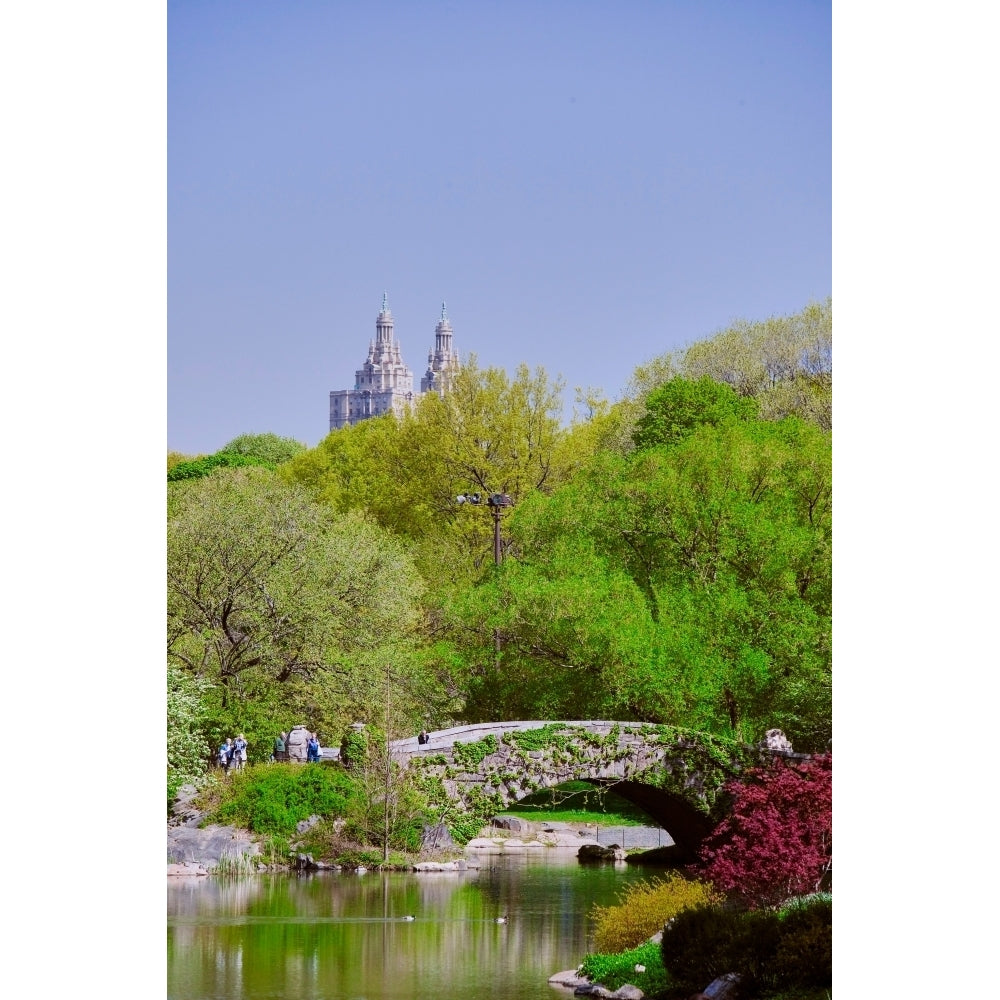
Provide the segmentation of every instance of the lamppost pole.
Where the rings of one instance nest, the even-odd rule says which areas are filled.
[[[498,568],[501,564],[502,557],[501,544],[501,534],[500,525],[501,507],[493,505],[491,509],[494,522],[494,562]]]
[[[494,493],[485,495],[478,493],[466,494],[455,497],[458,504],[468,503],[475,506],[484,504],[489,507],[494,521],[494,562],[497,567],[501,566],[502,558],[501,529],[501,513],[504,508],[513,506],[513,501],[507,493]]]

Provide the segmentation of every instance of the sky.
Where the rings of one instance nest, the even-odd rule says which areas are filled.
[[[567,420],[577,387],[599,389],[610,400],[620,398],[637,364],[720,331],[734,320],[786,315],[831,295],[831,5],[813,0],[715,2],[367,2],[199,2],[167,3],[168,449],[188,454],[213,452],[241,433],[273,432],[315,446],[329,431],[329,391],[353,387],[386,292],[403,358],[420,381],[444,301],[459,353],[512,373],[521,362],[564,380]]]

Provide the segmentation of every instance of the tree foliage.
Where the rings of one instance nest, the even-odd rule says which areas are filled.
[[[702,872],[718,889],[738,897],[752,907],[775,905],[789,897],[818,891],[832,868],[832,754],[824,754],[803,762],[786,762],[779,759],[770,766],[756,770],[726,788],[733,799],[731,811],[701,846]]]
[[[350,721],[384,725],[386,664],[392,665],[394,714],[402,731],[465,722],[528,718],[605,718],[667,723],[755,742],[771,727],[781,727],[799,750],[822,750],[831,736],[831,305],[829,300],[788,317],[735,324],[709,339],[637,367],[629,394],[612,405],[592,389],[578,391],[571,421],[562,423],[561,381],[522,364],[512,374],[468,360],[444,397],[429,393],[401,418],[388,414],[331,432],[315,449],[273,434],[242,434],[212,456],[168,455],[168,656],[178,678],[205,680],[196,698],[200,721],[184,723],[209,743],[241,731],[250,739],[251,755],[264,754],[277,731],[302,723],[334,740]],[[515,501],[500,518],[503,566],[494,567],[491,510],[454,501],[467,492],[505,492]]]
[[[747,421],[757,417],[758,405],[754,399],[740,396],[729,386],[705,375],[695,381],[677,376],[651,392],[645,401],[645,413],[638,420],[633,436],[635,447],[640,450],[655,446],[676,444],[700,426],[714,426],[733,421]]]
[[[282,471],[282,476],[307,488],[315,499],[339,511],[363,510],[385,528],[404,538],[430,587],[450,589],[475,577],[492,560],[492,523],[485,510],[469,511],[456,505],[455,496],[471,491],[506,492],[517,502],[534,491],[546,491],[567,480],[582,458],[580,449],[571,452],[562,446],[566,435],[560,424],[560,382],[550,380],[543,370],[520,365],[513,379],[501,368],[479,368],[472,355],[450,383],[447,395],[427,394],[411,412],[400,418],[388,414],[334,431],[317,447],[294,457]]]
[[[820,303],[811,303],[797,314],[753,322],[740,319],[727,328],[680,351],[670,352],[636,368],[631,383],[631,397],[641,399],[677,375],[692,379],[707,377],[730,386],[741,396],[758,398],[762,418],[774,419],[794,414],[829,431],[832,425],[832,298]]]
[[[311,502],[303,491],[280,482],[273,474],[259,469],[223,470],[194,484],[174,499],[168,529],[168,658],[192,673],[216,680],[225,700],[254,698],[275,684],[287,684],[305,697],[304,685],[347,688],[360,655],[407,642],[419,624],[420,580],[402,546],[380,529],[356,516],[336,516]]]
[[[167,774],[168,794],[172,796],[181,785],[194,780],[204,773],[208,764],[204,729],[205,713],[203,698],[209,686],[206,681],[186,673],[175,665],[167,665]]]
[[[292,438],[279,436],[273,433],[263,433],[261,434],[242,434],[232,440],[219,450],[222,454],[235,454],[253,457],[276,466],[289,460],[296,455],[306,450],[306,445]]]
[[[171,483],[194,479],[199,479],[208,475],[215,469],[254,466],[261,466],[272,469],[274,464],[255,456],[224,452],[220,452],[212,455],[168,465],[167,482]]]
[[[514,512],[510,524],[516,556],[480,587],[455,594],[447,609],[458,639],[474,663],[468,681],[472,717],[523,718],[532,704],[552,718],[624,718],[683,725],[754,741],[770,726],[780,726],[795,740],[819,748],[829,737],[830,516],[831,512],[829,435],[792,418],[779,423],[752,421],[699,427],[673,446],[652,447],[628,457],[602,452],[578,476],[548,497],[535,496]],[[496,634],[501,637],[500,671],[494,668]]]

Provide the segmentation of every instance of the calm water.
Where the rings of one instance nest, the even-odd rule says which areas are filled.
[[[546,851],[529,854],[475,855],[482,868],[464,873],[318,873],[306,876],[270,875],[226,882],[211,877],[168,879],[168,999],[175,1000],[326,1000],[522,1000],[567,998],[572,992],[547,985],[549,975],[576,967],[590,947],[587,915],[593,903],[612,904],[627,885],[650,878],[650,873],[625,865],[580,866],[573,851]],[[507,913],[508,924],[496,924],[495,917]]]

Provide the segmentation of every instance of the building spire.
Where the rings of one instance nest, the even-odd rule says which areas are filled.
[[[441,317],[441,321],[446,321],[447,319],[446,310],[446,306],[445,302],[442,302]]]
[[[384,290],[381,311],[383,313],[388,313],[389,309],[387,299],[387,292]]]

